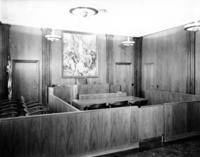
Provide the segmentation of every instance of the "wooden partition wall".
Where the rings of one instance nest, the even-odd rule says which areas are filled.
[[[55,90],[55,93],[60,95],[60,97],[58,97],[55,95],[54,94],[54,89],[50,87],[50,88],[47,89],[49,90],[48,93],[49,93],[48,98],[49,98],[48,102],[48,106],[51,113],[55,113],[68,112],[77,112],[81,110],[79,110],[68,103],[69,102],[63,101],[65,100],[64,96],[65,92],[64,95],[59,89],[59,93],[58,94]],[[67,93],[66,96],[67,98]]]
[[[136,148],[139,148],[139,143],[151,138],[163,137],[161,142],[166,142],[193,136],[200,135],[200,101],[191,101],[187,102],[175,102],[153,105],[139,107],[135,106],[103,109],[88,111],[79,111],[68,109],[70,105],[63,109],[64,113],[57,113],[45,115],[4,119],[0,119],[0,156],[5,157],[11,156],[14,157],[48,156],[52,157],[75,156],[92,156],[119,151]],[[54,106],[59,106],[65,102],[52,94],[50,97],[50,104]],[[66,113],[65,109],[71,111]]]
[[[78,156],[92,154],[101,154],[101,152],[111,152],[118,149],[137,148],[138,146],[138,107],[125,107],[123,108],[118,108],[97,110],[84,112],[62,113],[49,115],[29,117],[24,117],[13,119],[4,119],[0,120],[0,157],[6,157],[10,156],[14,157],[45,156],[53,157]]]
[[[188,94],[173,92],[157,90],[153,90],[154,89],[150,90],[146,90],[145,93],[145,98],[147,98],[150,105],[151,104],[158,104],[172,102],[181,102],[196,101],[200,101],[200,95],[196,95]]]
[[[172,103],[168,103],[164,104],[164,121],[165,119],[164,125],[165,123],[164,131],[165,137],[165,141],[170,141],[184,138],[196,135],[200,135],[200,103],[199,101],[196,101],[192,102],[188,102]]]
[[[193,102],[170,103],[140,107],[142,108],[134,107],[128,107],[104,109],[90,111],[70,112],[60,113],[48,115],[27,117],[21,117],[13,119],[0,119],[0,156],[5,157],[11,156],[13,157],[48,156],[52,157],[75,156],[91,156],[114,152],[128,149],[139,148],[139,142],[156,137],[164,137],[164,142],[190,137],[196,135],[200,135],[200,102],[197,101]]]

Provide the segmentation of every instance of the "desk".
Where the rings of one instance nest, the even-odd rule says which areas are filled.
[[[147,101],[147,99],[143,98],[136,97],[130,96],[125,96],[121,97],[109,98],[105,98],[89,99],[73,99],[72,101],[72,105],[76,107],[81,110],[83,110],[92,105],[99,104],[106,104],[108,106],[109,104],[113,104],[119,102],[129,102],[127,103],[132,104],[143,101]]]

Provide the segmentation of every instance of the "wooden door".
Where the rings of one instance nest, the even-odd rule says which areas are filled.
[[[128,96],[129,95],[134,95],[134,88],[132,80],[133,82],[133,73],[132,66],[131,62],[130,64],[125,64],[121,63],[123,64],[116,64],[115,69],[116,70],[115,75],[115,84],[120,84],[122,89],[122,91],[126,92]]]
[[[145,90],[149,90],[153,88],[157,88],[155,85],[155,71],[154,67],[155,69],[154,63],[146,63],[144,66],[144,88]]]
[[[13,60],[13,80],[12,84],[13,94],[13,98],[21,99],[19,98],[22,96],[24,96],[25,100],[28,101],[33,101],[40,100],[40,96],[39,92],[40,87],[39,78],[39,61],[35,60]]]

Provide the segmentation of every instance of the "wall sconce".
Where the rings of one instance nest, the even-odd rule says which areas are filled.
[[[55,30],[51,29],[53,30],[49,29],[51,30],[48,30],[46,35],[45,36],[46,39],[52,41],[57,41],[61,39],[62,38],[61,31]]]
[[[184,26],[184,30],[189,31],[196,32],[200,30],[200,21],[197,21],[190,23]]]
[[[128,46],[126,47],[130,46],[133,46],[135,43],[135,41],[131,40],[131,37],[127,37],[127,40],[121,42],[121,44],[124,46]]]

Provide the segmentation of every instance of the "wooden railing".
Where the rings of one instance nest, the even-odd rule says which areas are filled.
[[[166,142],[193,136],[200,135],[200,101],[192,101],[188,102],[178,102],[164,103],[156,105],[143,106],[139,108],[134,106],[84,111],[74,111],[70,108],[68,112],[26,117],[3,119],[0,120],[0,156],[13,156],[11,157],[20,156],[27,156],[25,157],[36,156],[87,156],[96,155],[140,147],[139,146],[139,142],[156,137],[163,137],[163,142]],[[50,100],[51,104],[63,101],[60,99],[54,99],[55,101]]]
[[[48,106],[51,113],[67,112],[76,112],[81,111],[79,110],[71,105],[71,104],[68,103],[62,99],[54,95],[53,90],[53,88],[49,88],[49,94],[48,98],[49,98]]]
[[[145,98],[147,98],[149,102],[149,104],[157,104],[173,102],[181,102],[196,101],[200,101],[200,95],[196,95],[181,93],[165,91],[157,90],[145,90]]]
[[[0,119],[0,156],[25,157],[35,156],[33,157],[50,156],[56,157],[71,156],[79,156],[98,155],[104,153],[108,153],[131,148],[138,148],[138,107],[125,107],[121,108],[105,109],[91,111],[62,113],[52,114],[41,116],[36,116],[24,117],[13,119]]]

